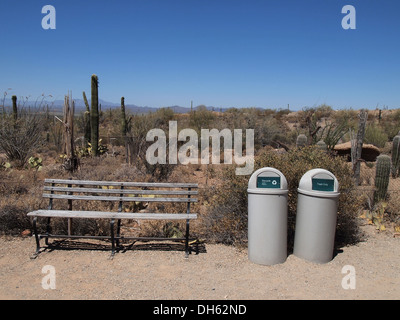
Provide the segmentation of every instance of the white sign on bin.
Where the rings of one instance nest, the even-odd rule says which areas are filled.
[[[302,177],[299,183],[298,192],[304,194],[314,196],[325,196],[329,197],[331,196],[335,197],[338,196],[339,183],[336,177],[330,172],[324,169],[318,169],[313,169],[305,173]]]
[[[258,170],[254,172],[250,178],[248,186],[248,193],[265,193],[274,192],[272,193],[280,192],[283,190],[287,190],[287,183],[286,179],[280,171],[274,168],[267,167]],[[268,189],[276,189],[274,190],[266,190]]]

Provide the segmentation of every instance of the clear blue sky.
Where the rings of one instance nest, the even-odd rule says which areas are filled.
[[[10,95],[31,96],[30,101],[34,100],[43,93],[53,95],[54,99],[61,99],[71,89],[74,97],[81,99],[83,90],[90,95],[90,76],[94,73],[98,75],[100,84],[99,93],[101,99],[118,103],[123,95],[128,104],[156,107],[175,105],[189,106],[192,99],[195,106],[201,104],[218,107],[241,107],[286,108],[289,103],[292,110],[325,103],[335,108],[375,108],[379,103],[379,107],[400,108],[400,1],[396,0],[150,0],[79,1],[74,0],[0,0],[1,49],[0,54],[0,99],[7,88],[12,88]],[[47,4],[53,5],[56,10],[56,30],[42,30],[42,7]],[[353,5],[356,9],[356,30],[344,30],[340,24],[344,16],[341,12],[344,5]]]

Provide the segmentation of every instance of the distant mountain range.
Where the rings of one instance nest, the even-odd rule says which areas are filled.
[[[150,107],[146,106],[139,106],[132,104],[126,104],[125,106],[127,111],[129,111],[132,113],[138,114],[154,112],[161,108]],[[55,100],[53,101],[45,101],[41,103],[38,101],[36,102],[36,107],[41,107],[49,105],[49,108],[57,110],[62,109],[64,104],[64,100]],[[101,109],[104,111],[110,108],[114,109],[120,107],[120,103],[116,103],[105,101],[99,98],[99,104],[101,104]],[[190,108],[176,105],[167,107],[170,108],[176,113],[185,113],[190,112]],[[83,99],[73,99],[75,102],[75,108],[77,112],[85,110],[85,104]],[[6,108],[11,107],[12,103],[11,99],[5,99],[4,104]],[[215,108],[208,105],[207,110],[225,111],[227,109]],[[24,107],[34,107],[35,103],[31,101],[25,103]],[[2,98],[0,101],[0,108],[3,103]],[[90,106],[90,100],[88,100],[89,104]]]
[[[147,113],[156,111],[159,108],[154,108],[146,106],[144,106],[144,107],[131,104],[126,104],[125,106],[127,111],[128,110],[133,113]],[[120,108],[121,104],[120,103],[116,103],[105,101],[101,99],[99,99],[99,106],[101,105],[102,112],[108,109]],[[86,107],[83,99],[73,99],[75,102],[75,107],[76,111],[86,110]],[[64,100],[55,100],[53,104],[54,107],[59,108],[63,108],[64,102]],[[88,102],[90,106],[91,101],[89,98]]]

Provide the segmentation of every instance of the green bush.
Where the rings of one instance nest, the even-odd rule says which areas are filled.
[[[16,168],[23,168],[26,164],[30,156],[31,156],[43,145],[45,140],[43,135],[43,131],[45,120],[39,113],[29,113],[22,109],[19,114],[19,118],[16,120],[9,115],[2,119],[0,123],[0,148],[5,154],[9,162]]]
[[[369,144],[373,144],[375,146],[379,148],[381,148],[385,147],[386,142],[388,142],[388,136],[381,127],[378,126],[374,124],[366,127],[364,142]]]
[[[215,116],[212,111],[210,111],[203,105],[201,105],[196,108],[196,110],[191,111],[190,116],[190,126],[192,127],[200,133],[201,128],[209,128],[211,124],[211,123],[215,118]]]
[[[282,155],[270,150],[265,150],[256,157],[254,170],[264,167],[273,167],[281,171],[287,179],[289,192],[288,197],[288,242],[289,246],[293,245],[297,200],[297,190],[300,179],[307,171],[316,168],[322,168],[331,172],[337,177],[340,187],[337,234],[336,235],[337,245],[344,245],[356,242],[358,238],[358,232],[356,218],[361,206],[361,198],[357,193],[353,183],[351,169],[345,161],[340,158],[332,156],[314,146],[308,146],[301,149],[294,149]],[[217,187],[211,187],[209,191],[207,213],[203,218],[207,233],[206,237],[210,240],[229,244],[236,243],[244,243],[247,238],[247,196],[248,176],[236,176],[233,167],[223,170],[222,185]]]

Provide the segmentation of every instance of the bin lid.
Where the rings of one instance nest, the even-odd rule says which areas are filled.
[[[335,197],[339,196],[339,184],[337,178],[330,172],[324,169],[317,168],[310,170],[303,175],[299,183],[298,192],[304,194],[319,197]]]
[[[248,187],[248,193],[262,194],[284,194],[288,193],[287,186],[287,181],[284,175],[278,170],[274,168],[269,167],[265,167],[257,170],[252,175],[249,180]]]

